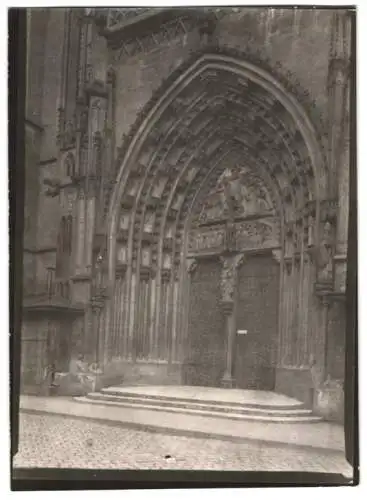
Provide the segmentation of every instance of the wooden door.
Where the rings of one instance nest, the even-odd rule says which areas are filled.
[[[187,345],[185,346],[186,354],[184,365],[184,384],[189,385],[219,387],[224,368],[225,358],[225,338],[224,317],[220,305],[220,282],[221,264],[218,258],[199,260],[197,267],[191,277],[190,290],[190,298],[188,333]]]
[[[238,281],[238,298],[236,314],[236,324],[237,330],[246,330],[247,334],[236,334],[234,374],[237,386],[244,389],[267,390],[273,390],[275,385],[275,364],[277,348],[278,330],[279,270],[279,264],[273,259],[272,255],[259,255],[248,258],[239,270]]]

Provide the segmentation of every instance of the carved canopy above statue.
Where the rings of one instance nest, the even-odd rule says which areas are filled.
[[[263,214],[271,212],[273,208],[269,194],[260,177],[246,167],[237,167],[227,168],[220,177],[215,187],[209,194],[199,216],[199,224],[204,224],[236,217],[245,217],[257,214]]]

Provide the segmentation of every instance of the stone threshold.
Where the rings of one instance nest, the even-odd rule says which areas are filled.
[[[142,431],[202,438],[208,438],[236,442],[256,442],[260,445],[269,446],[279,446],[317,450],[321,453],[336,452],[345,454],[344,437],[344,430],[342,426],[328,422],[312,423],[290,423],[286,425],[274,423],[233,421],[221,419],[187,415],[178,415],[167,412],[157,412],[144,409],[109,407],[103,404],[96,404],[80,403],[72,398],[62,397],[51,397],[29,396],[21,395],[20,400],[20,413],[45,414],[93,421],[107,425],[127,427]]]

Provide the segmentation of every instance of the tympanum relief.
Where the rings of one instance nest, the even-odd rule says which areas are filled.
[[[220,176],[214,187],[206,197],[198,216],[193,218],[192,229],[189,234],[188,247],[188,253],[219,253],[225,251],[231,251],[254,250],[262,248],[273,248],[279,246],[279,225],[274,213],[270,196],[261,178],[248,168],[236,166],[232,168],[227,168]]]
[[[199,222],[203,224],[223,219],[230,215],[237,217],[244,217],[262,213],[266,213],[272,211],[272,204],[269,195],[260,178],[246,167],[227,168],[219,179],[215,187],[209,194],[199,217]]]

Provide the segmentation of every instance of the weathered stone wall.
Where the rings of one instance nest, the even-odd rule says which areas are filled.
[[[41,147],[41,161],[45,162],[57,157],[58,153],[57,144],[57,138],[58,116],[57,111],[59,104],[59,100],[61,93],[63,45],[65,22],[65,9],[48,9],[49,17],[47,28],[43,42],[45,48],[43,64],[44,76],[42,88],[42,104],[41,121],[44,129]]]
[[[24,171],[25,175],[24,202],[24,224],[23,245],[25,251],[23,265],[23,272],[24,288],[28,287],[34,282],[36,270],[36,260],[34,251],[37,245],[37,226],[38,210],[39,184],[39,169],[38,165],[39,161],[39,139],[40,132],[29,125],[25,127],[25,167]],[[23,193],[18,194],[23,196]]]
[[[35,121],[37,123],[41,123],[42,95],[43,90],[44,66],[45,40],[50,9],[29,9],[27,13],[27,48],[26,87],[26,105],[25,114],[27,119]]]
[[[225,16],[218,21],[214,34],[207,44],[208,51],[217,46],[224,49],[237,50],[252,60],[254,56],[264,63],[264,68],[270,67],[274,73],[291,83],[301,85],[300,92],[304,90],[310,94],[308,101],[315,100],[318,111],[317,116],[322,115],[326,121],[327,115],[327,83],[330,46],[332,12],[327,10],[277,9],[240,9],[241,13],[234,13]],[[146,53],[141,52],[129,58],[128,56],[118,57],[118,51],[112,54],[113,64],[116,70],[116,134],[117,146],[121,145],[122,136],[127,133],[140,111],[164,81],[176,69],[196,52],[205,50],[205,43],[196,28],[184,35],[156,47]]]
[[[42,382],[46,360],[48,327],[48,323],[46,319],[39,319],[28,317],[23,320],[22,327],[21,365],[21,391],[27,391],[31,387],[35,388],[39,387]]]
[[[277,72],[292,81],[298,81],[304,90],[309,91],[321,112],[326,116],[327,100],[327,82],[331,35],[331,24],[333,12],[329,10],[312,9],[265,9],[255,8],[251,9],[242,9],[223,18],[218,24],[216,31],[219,46],[236,49],[247,54],[258,53],[260,59],[266,61]]]
[[[326,377],[329,377],[333,380],[344,380],[345,359],[346,327],[346,310],[344,302],[332,302],[329,309],[328,316],[328,328],[327,351],[327,360]]]
[[[304,402],[307,406],[312,408],[314,395],[314,390],[311,373],[309,368],[299,369],[301,368],[283,367],[278,367],[276,371],[276,381],[275,392],[283,393],[300,401]]]
[[[176,38],[157,46],[152,50],[146,53],[140,53],[131,58],[125,57],[119,59],[117,50],[114,55],[115,59],[114,65],[116,72],[116,110],[115,114],[117,147],[121,145],[122,136],[127,133],[135,121],[139,112],[148,102],[153,94],[170,75],[177,68],[200,47],[200,36],[194,31],[184,36]]]
[[[25,210],[25,237],[24,246],[37,251],[27,258],[26,277],[30,275],[29,267],[31,262],[38,278],[45,279],[45,266],[54,264],[59,218],[59,197],[51,198],[46,196],[43,182],[44,178],[57,178],[60,174],[60,163],[57,159],[57,109],[61,88],[61,64],[65,9],[30,9],[28,13],[27,84],[26,117],[40,126],[39,131],[30,125],[26,127]]]
[[[58,173],[58,166],[56,162],[43,166],[38,166],[38,189],[40,194],[39,199],[39,204],[37,226],[37,246],[40,248],[47,248],[51,247],[56,249],[57,241],[57,236],[59,228],[60,212],[60,201],[59,196],[51,197],[46,195],[46,186],[42,183],[46,179],[57,177]]]

